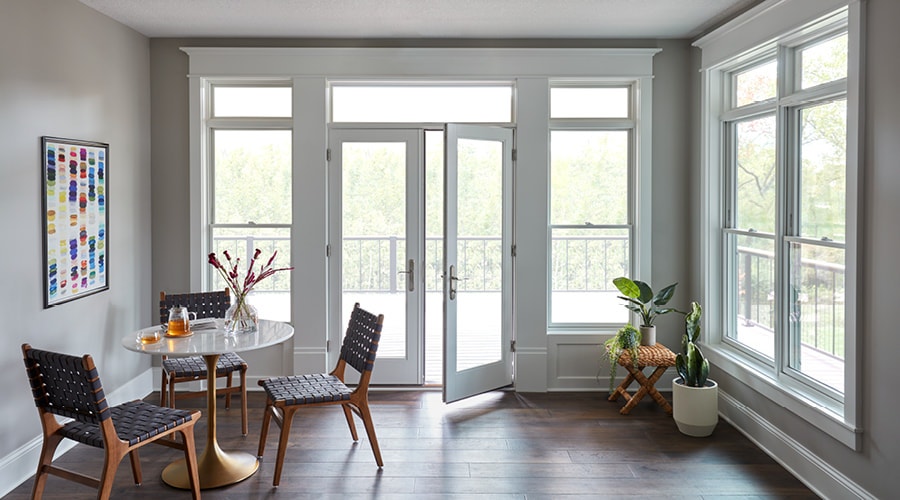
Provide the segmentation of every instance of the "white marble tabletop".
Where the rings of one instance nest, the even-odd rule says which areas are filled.
[[[164,355],[173,357],[220,354],[227,352],[238,352],[254,350],[282,343],[293,336],[294,330],[292,326],[284,322],[265,320],[260,320],[258,331],[251,333],[241,333],[226,337],[224,329],[224,319],[217,319],[211,324],[201,324],[210,320],[198,320],[192,335],[187,337],[172,337],[164,336],[160,325],[146,328],[122,338],[122,346],[130,351],[154,355]],[[161,336],[158,342],[143,345],[138,339],[139,332],[159,330]]]

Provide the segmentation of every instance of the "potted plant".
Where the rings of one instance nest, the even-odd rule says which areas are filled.
[[[624,351],[628,352],[634,365],[638,365],[639,348],[641,344],[641,332],[629,323],[619,329],[613,337],[607,340],[604,344],[610,366],[609,386],[609,393],[612,394],[615,389],[615,381],[619,358]]]
[[[663,308],[673,296],[677,283],[667,286],[655,294],[652,289],[647,283],[630,279],[626,277],[614,278],[613,283],[622,294],[619,298],[626,301],[625,307],[639,314],[641,318],[641,344],[651,346],[656,344],[656,331],[653,322],[657,316],[678,310],[671,308]]]
[[[682,352],[677,354],[675,364],[679,377],[673,381],[673,417],[680,432],[689,436],[704,437],[712,433],[718,421],[718,398],[717,383],[709,378],[709,363],[696,343],[700,333],[701,305],[692,301],[690,312],[685,315],[685,333],[682,340]]]

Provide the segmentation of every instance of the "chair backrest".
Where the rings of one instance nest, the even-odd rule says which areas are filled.
[[[228,288],[218,291],[177,294],[170,294],[168,295],[164,292],[160,292],[160,323],[165,324],[168,320],[169,309],[175,306],[182,306],[187,307],[190,312],[196,313],[197,319],[204,318],[224,318],[225,313],[230,306],[230,293]]]
[[[80,357],[32,348],[29,344],[23,344],[22,348],[26,369],[36,405],[41,410],[77,420],[84,423],[99,424],[110,417],[110,412],[99,377],[98,372],[90,355]]]
[[[340,359],[361,373],[372,372],[381,334],[384,315],[375,315],[363,309],[356,303],[352,312],[341,349]]]

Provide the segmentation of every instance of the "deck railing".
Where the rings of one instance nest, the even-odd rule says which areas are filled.
[[[801,328],[801,343],[843,359],[844,321],[843,294],[844,266],[804,258],[801,262],[801,287],[796,291],[792,319]],[[560,260],[553,267],[551,279],[555,290],[612,291],[612,278],[625,274],[622,255],[627,251],[628,238],[604,237],[558,237],[553,240],[555,258]],[[405,276],[398,272],[404,269],[405,239],[393,236],[344,237],[343,252],[344,266],[343,289],[347,291],[368,292],[397,292],[404,290]],[[745,247],[738,247],[738,285],[739,290],[738,320],[774,331],[774,253]],[[459,237],[458,275],[463,278],[458,289],[473,292],[498,292],[501,285],[499,237]],[[245,255],[260,247],[265,257],[275,250],[287,255],[289,248],[289,237],[215,237],[216,252],[227,249],[237,255]],[[440,291],[442,286],[442,238],[429,236],[425,243],[426,261],[424,265],[426,292]],[[259,291],[281,292],[289,290],[289,273],[278,273],[260,284]]]
[[[842,359],[844,355],[844,316],[843,297],[845,266],[812,259],[801,259],[798,276],[800,281],[799,286],[794,288],[792,300],[791,321],[793,327],[800,329],[800,340],[802,344]],[[738,318],[743,324],[758,326],[774,332],[775,308],[774,293],[775,287],[773,282],[775,261],[773,252],[738,246]]]

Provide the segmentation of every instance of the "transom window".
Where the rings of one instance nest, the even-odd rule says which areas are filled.
[[[334,82],[330,85],[332,122],[337,123],[508,123],[513,122],[513,88],[511,83],[459,84],[400,84],[348,83]]]

